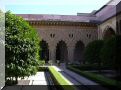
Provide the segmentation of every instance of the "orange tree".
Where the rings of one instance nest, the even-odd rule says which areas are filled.
[[[6,57],[5,64],[5,68],[6,84],[13,84],[13,82],[15,83],[19,82],[17,80],[18,77],[22,77],[29,76],[36,73],[39,65],[39,59],[38,61],[39,55],[39,39],[37,33],[26,21],[22,19],[22,17],[17,16],[11,13],[12,12],[7,12],[5,16],[5,33],[5,59]]]

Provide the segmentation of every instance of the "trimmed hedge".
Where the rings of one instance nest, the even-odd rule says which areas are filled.
[[[119,82],[115,80],[104,77],[105,76],[95,74],[90,72],[84,71],[82,71],[76,68],[70,66],[66,67],[70,70],[74,71],[75,73],[79,73],[78,74],[90,79],[93,80],[98,83],[104,86],[112,86],[117,87],[121,89],[121,85],[120,87],[121,83],[121,82]]]
[[[99,67],[96,63],[95,65],[91,64],[86,64],[82,65],[81,66],[79,65],[69,65],[75,68],[77,68],[81,70],[112,70],[114,68],[107,66],[103,66]]]
[[[47,69],[47,67],[41,66],[38,68],[38,71],[46,71]]]
[[[53,80],[55,81],[55,85],[59,85],[63,90],[75,90],[75,89],[71,84],[70,86],[69,81],[65,78],[63,78],[63,76],[51,66],[47,68],[49,69],[49,71],[52,76]]]

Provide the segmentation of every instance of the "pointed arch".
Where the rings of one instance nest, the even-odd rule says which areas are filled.
[[[75,63],[82,63],[84,59],[83,56],[84,49],[85,47],[84,43],[80,40],[81,41],[77,41],[75,45],[74,54],[74,59]]]
[[[115,32],[112,27],[108,26],[107,26],[104,31],[103,34],[103,38],[106,39],[111,37],[115,35]]]
[[[49,50],[48,43],[44,40],[43,39],[40,43],[41,50],[40,55],[40,57],[43,61],[44,59],[47,64],[49,60]]]
[[[68,55],[67,44],[63,41],[62,40],[58,42],[56,48],[56,60],[59,60],[60,62],[64,62],[68,61]]]

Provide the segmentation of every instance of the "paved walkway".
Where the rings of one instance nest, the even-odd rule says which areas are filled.
[[[48,87],[45,87],[47,85],[47,82],[45,77],[45,73],[43,72],[37,72],[37,74],[32,76],[26,77],[25,79],[21,80],[19,79],[18,85],[23,85],[19,87],[20,86],[6,87],[2,90],[34,90],[36,88],[36,90],[40,90],[40,88],[44,88],[44,90],[48,90]],[[65,64],[60,65],[62,66],[53,66],[54,68],[64,76],[64,78],[67,78],[70,82],[71,85],[91,85],[93,86],[98,85],[98,89],[98,90],[108,90],[100,86],[99,88],[99,84],[86,78],[75,73],[67,69],[66,70]],[[25,86],[27,85],[29,85],[31,86]],[[36,87],[36,85],[40,85],[38,86]],[[44,84],[44,87],[42,87],[40,86],[43,86]],[[87,89],[83,89],[81,90],[85,90]],[[97,90],[97,89],[93,89],[93,90]],[[30,85],[34,85],[35,86],[32,86]],[[19,89],[16,89],[17,88]]]
[[[73,84],[71,85],[78,85],[88,86],[93,89],[90,90],[108,90],[108,89],[101,86],[97,83],[82,76],[81,76],[78,74],[67,69],[66,70],[65,64],[60,65],[62,66],[52,66],[58,71],[66,78]],[[94,86],[95,87],[90,87],[92,86]],[[84,90],[85,90],[85,89],[84,88]],[[91,85],[91,86],[90,86],[90,85]]]
[[[43,72],[37,72],[37,74],[32,76],[26,77],[24,78],[26,79],[20,80],[19,78],[18,85],[47,85],[47,82],[45,77],[45,73]]]
[[[73,85],[98,85],[100,84],[96,83],[95,82],[88,79],[73,72],[67,69],[66,69],[64,65],[63,65],[59,67],[57,66],[53,66],[54,68],[62,74],[65,76],[63,77],[65,77],[71,82],[72,82]]]
[[[18,85],[12,86],[7,86],[2,89],[3,90],[48,90],[47,82],[45,77],[45,73],[43,72],[37,72],[37,74],[32,76],[26,77],[22,80],[19,78],[18,81]]]

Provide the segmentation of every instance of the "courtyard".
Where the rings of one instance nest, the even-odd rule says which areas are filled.
[[[31,1],[29,7],[25,1],[25,5],[21,4],[17,6],[18,2],[12,2],[15,4],[8,5],[6,10],[0,10],[0,33],[1,37],[0,42],[0,55],[1,59],[0,66],[2,71],[0,71],[1,80],[5,84],[0,84],[3,90],[34,90],[32,89],[41,90],[101,90],[121,90],[121,46],[121,4],[120,0],[108,0],[104,2],[97,2],[98,9],[93,11],[91,8],[96,9],[96,1],[94,2],[95,8],[93,7],[94,5],[90,3],[90,8],[91,12],[79,13],[75,15],[71,14],[67,15],[66,8],[63,14],[64,15],[56,13],[60,10],[56,10],[51,15],[49,11],[55,9],[51,7],[47,10],[41,6],[41,3],[48,4],[44,2],[40,2],[36,3],[36,7]],[[80,3],[75,2],[72,0],[75,5],[82,5],[82,2]],[[67,4],[65,1],[64,5],[73,4],[71,2]],[[55,1],[57,3],[53,3],[53,5],[60,4]],[[41,8],[45,9],[44,12],[46,11],[46,15]],[[23,6],[21,8],[23,10],[19,10],[20,8],[19,6]],[[25,7],[27,8],[24,12]],[[35,12],[30,10],[35,10]],[[88,5],[86,1],[86,5]],[[62,2],[59,3],[62,4]]]

